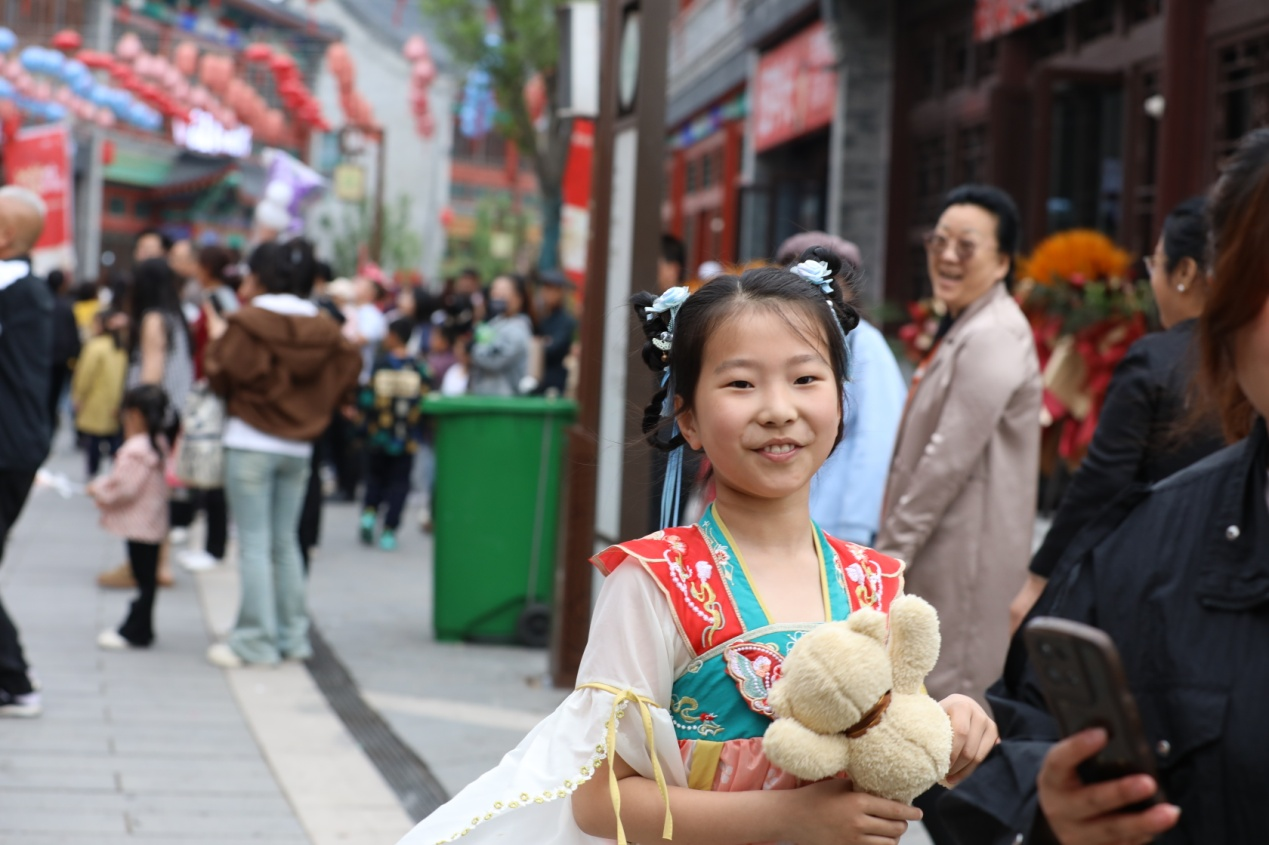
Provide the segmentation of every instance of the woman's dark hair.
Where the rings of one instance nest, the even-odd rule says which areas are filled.
[[[266,292],[273,294],[292,294],[306,299],[311,293],[315,280],[315,260],[312,246],[306,239],[297,237],[283,243],[267,242],[260,244],[251,254],[248,263],[250,269]]]
[[[180,306],[178,290],[179,281],[164,258],[153,258],[141,262],[135,267],[130,293],[130,315],[129,350],[130,357],[135,358],[139,348],[142,323],[145,315],[152,311],[158,311],[163,315],[168,337],[169,351],[171,347],[172,320],[177,322],[189,341],[190,331]]]
[[[60,297],[63,293],[63,289],[66,283],[66,277],[64,271],[56,269],[50,271],[46,279],[47,284],[51,292],[56,296]]]
[[[1269,278],[1264,271],[1269,258],[1269,129],[1258,129],[1245,136],[1232,156],[1226,162],[1211,195],[1208,208],[1211,235],[1212,277],[1204,310],[1200,318],[1198,340],[1201,364],[1198,382],[1206,397],[1219,413],[1224,433],[1231,442],[1249,435],[1257,412],[1237,383],[1234,350],[1237,333],[1257,319],[1269,297]]]
[[[1186,200],[1176,206],[1165,219],[1161,233],[1166,261],[1166,270],[1171,274],[1184,258],[1193,259],[1202,274],[1207,262],[1208,234],[1205,197],[1197,196]]]
[[[93,301],[98,298],[98,287],[96,281],[86,281],[75,285],[73,292],[74,302],[84,302]]]
[[[107,310],[99,310],[94,316],[93,320],[100,323],[102,333],[110,337],[114,344],[115,349],[121,351],[125,351],[124,339],[121,330],[117,327],[112,328],[110,324],[115,318],[123,313],[112,308]]]
[[[652,313],[651,319],[645,319],[657,297],[648,291],[636,294],[629,299],[646,340],[642,352],[643,361],[656,374],[669,368],[669,383],[655,394],[645,410],[642,428],[649,443],[666,452],[684,444],[682,434],[667,440],[658,436],[669,421],[662,418],[662,408],[669,388],[681,403],[677,413],[692,411],[708,338],[716,333],[722,323],[741,308],[760,308],[789,320],[797,331],[806,331],[808,327],[791,314],[803,317],[822,337],[828,348],[830,365],[839,384],[845,384],[848,370],[848,351],[843,338],[859,324],[859,313],[843,299],[843,291],[851,282],[843,276],[841,260],[825,246],[806,249],[800,260],[825,261],[832,277],[831,291],[826,295],[817,284],[780,267],[749,269],[742,274],[717,276],[685,300],[675,320],[671,348],[667,355],[652,342],[669,331],[670,313]],[[842,437],[842,424],[840,420],[835,445]]]
[[[505,278],[512,282],[514,288],[520,300],[520,313],[526,316],[536,328],[536,321],[532,301],[528,294],[528,287],[526,278],[522,275],[517,273],[502,273],[495,277],[493,282]]]
[[[162,461],[165,451],[158,438],[162,435],[165,439],[165,446],[173,443],[179,429],[179,419],[166,393],[160,386],[147,384],[134,387],[125,392],[121,404],[121,411],[137,410],[143,418],[152,446]]]
[[[979,207],[993,215],[996,220],[996,237],[999,252],[1009,258],[1009,268],[1005,278],[1006,287],[1012,289],[1016,264],[1015,257],[1019,251],[1020,231],[1020,216],[1015,202],[1007,192],[993,186],[978,184],[966,184],[952,189],[946,196],[939,212],[940,217],[949,207],[960,205],[971,205]]]
[[[197,260],[199,264],[208,274],[211,278],[222,284],[228,284],[229,269],[233,262],[231,253],[223,247],[215,245],[208,245],[203,247],[198,251]]]

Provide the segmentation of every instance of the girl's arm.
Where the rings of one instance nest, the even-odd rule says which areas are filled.
[[[144,316],[141,327],[140,350],[140,384],[160,385],[163,379],[167,344],[166,326],[162,314],[152,311]]]
[[[853,791],[848,780],[836,779],[792,790],[715,792],[670,786],[669,792],[675,842],[689,842],[693,845],[740,845],[760,841],[793,841],[801,845],[885,845],[898,842],[909,822],[921,819],[921,811],[906,805]],[[671,842],[662,838],[665,805],[656,782],[640,777],[629,765],[617,757],[623,827],[628,841],[647,844]],[[578,826],[588,835],[616,839],[617,831],[606,764],[573,794],[573,813]]]
[[[148,464],[136,455],[120,450],[117,454],[116,462],[110,474],[92,483],[87,490],[98,505],[111,506],[128,503],[138,498],[143,490],[147,475],[152,469]]]

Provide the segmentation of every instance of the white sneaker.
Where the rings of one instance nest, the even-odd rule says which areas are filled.
[[[99,648],[110,651],[126,651],[135,647],[114,629],[106,629],[99,634],[96,641]]]
[[[34,718],[40,716],[42,712],[42,705],[40,692],[33,692],[21,695],[12,695],[0,689],[0,718]]]
[[[225,643],[216,643],[209,647],[207,654],[207,658],[212,664],[222,668],[229,669],[242,668],[246,663]]]
[[[168,540],[173,544],[178,545],[186,543],[189,538],[189,529],[182,527],[175,527],[169,530]]]
[[[204,550],[191,549],[178,552],[177,557],[178,564],[187,571],[193,572],[206,571],[215,568],[221,562]]]

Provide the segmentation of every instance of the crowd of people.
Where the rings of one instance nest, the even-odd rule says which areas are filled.
[[[653,394],[643,417],[663,501],[657,533],[603,551],[594,561],[606,576],[577,690],[494,771],[418,826],[405,842],[431,842],[513,814],[483,808],[506,793],[571,798],[516,817],[524,840],[583,843],[593,836],[656,842],[669,827],[710,841],[895,842],[922,813],[935,842],[1029,842],[1260,841],[1263,822],[1247,785],[1262,782],[1265,679],[1254,671],[1269,593],[1265,415],[1269,412],[1269,285],[1265,280],[1269,129],[1246,137],[1210,194],[1172,209],[1146,266],[1164,331],[1137,341],[1114,374],[1096,434],[1040,548],[1033,554],[1043,383],[1031,327],[1011,292],[1022,227],[1013,199],[996,187],[967,184],[950,192],[924,242],[931,287],[947,312],[927,353],[906,384],[891,350],[860,308],[854,285],[864,270],[857,248],[826,233],[804,233],[781,246],[774,261],[686,286],[682,244],[664,237],[656,289],[633,297]],[[265,240],[243,259],[218,245],[171,244],[159,231],[138,237],[131,274],[90,293],[34,276],[27,254],[43,226],[43,203],[27,190],[0,187],[0,548],[23,507],[67,398],[103,527],[127,542],[127,563],[101,575],[101,585],[138,590],[124,622],[98,636],[101,649],[142,649],[154,642],[153,608],[168,567],[170,530],[207,511],[206,546],[179,558],[191,570],[219,565],[235,526],[241,579],[240,611],[230,636],[206,655],[225,668],[309,657],[305,578],[329,466],[337,495],[354,501],[364,486],[357,529],[363,542],[394,550],[410,489],[427,490],[429,434],[421,400],[430,392],[498,397],[568,395],[578,351],[566,277],[460,274],[438,291],[395,287],[372,265],[351,279],[335,278],[304,238]],[[770,671],[812,626],[867,608],[883,611],[904,590],[929,600],[942,620],[942,652],[925,685],[947,714],[956,738],[949,777],[911,807],[853,792],[847,780],[801,785],[762,757],[761,738],[773,709],[752,671]],[[1085,785],[1078,769],[1108,742],[1104,729],[1061,736],[1016,632],[1038,613],[1096,624],[1113,637],[1157,755],[1160,773]],[[0,715],[38,716],[41,706],[12,621],[0,604]],[[193,435],[205,415],[221,420],[210,446]],[[616,721],[624,705],[637,705],[642,718]],[[200,461],[224,466],[208,484]]]

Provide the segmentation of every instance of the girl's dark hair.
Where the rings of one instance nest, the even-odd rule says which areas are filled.
[[[223,284],[228,284],[229,269],[233,262],[232,254],[223,247],[215,245],[208,245],[199,249],[197,259],[199,264],[208,274],[211,278]]]
[[[511,282],[520,300],[520,313],[526,316],[536,329],[537,322],[532,301],[528,294],[528,287],[526,277],[517,273],[503,273],[494,277],[493,281],[490,286],[499,279],[505,278]]]
[[[161,436],[165,438],[165,446],[173,443],[179,429],[179,422],[176,412],[164,390],[159,385],[139,385],[126,391],[121,402],[121,411],[136,410],[140,413],[145,423],[152,446],[162,461],[165,451],[157,439]]]
[[[669,313],[654,314],[646,320],[646,309],[658,298],[650,292],[637,293],[629,299],[646,340],[642,350],[642,360],[656,374],[669,368],[669,384],[654,394],[644,413],[642,429],[649,443],[667,452],[685,443],[681,434],[669,439],[658,436],[669,421],[662,418],[662,408],[669,388],[681,403],[677,413],[692,411],[707,341],[733,313],[743,308],[761,308],[788,320],[799,332],[807,329],[789,316],[794,310],[811,323],[827,345],[830,365],[839,384],[845,384],[848,371],[848,351],[843,338],[859,324],[859,314],[842,296],[852,282],[843,272],[842,261],[828,248],[815,246],[805,251],[799,260],[825,261],[832,276],[831,293],[824,293],[819,285],[778,266],[746,270],[743,274],[717,276],[687,298],[676,317],[671,348],[667,355],[652,342],[669,330]],[[836,444],[842,437],[842,425],[839,421]]]
[[[111,328],[110,323],[120,312],[112,308],[108,310],[100,310],[94,316],[94,320],[100,322],[102,332],[110,337],[114,344],[115,349],[121,351],[125,351],[124,339],[119,328]]]
[[[1198,342],[1201,365],[1198,382],[1206,397],[1219,414],[1226,438],[1232,442],[1249,435],[1257,412],[1237,383],[1234,350],[1237,333],[1258,318],[1269,296],[1269,278],[1264,271],[1269,258],[1269,129],[1261,128],[1246,135],[1225,165],[1210,198],[1211,249],[1213,274],[1206,303],[1199,322]]]
[[[1015,202],[1007,192],[993,186],[978,184],[966,184],[953,189],[947,195],[939,212],[940,217],[949,207],[957,205],[974,205],[992,214],[996,220],[996,235],[999,252],[1009,258],[1009,268],[1004,281],[1007,288],[1012,289],[1020,238],[1020,216]]]
[[[315,281],[316,265],[312,246],[306,239],[297,237],[283,243],[265,242],[256,247],[248,261],[248,266],[266,292],[274,294],[288,293],[303,298],[309,298]]]
[[[170,349],[171,345],[172,320],[176,322],[190,341],[190,330],[180,306],[178,287],[179,281],[164,258],[156,258],[143,261],[135,267],[131,286],[129,314],[130,318],[129,349],[130,357],[135,358],[139,348],[142,322],[145,315],[152,311],[158,311],[163,315]]]
[[[1193,259],[1202,274],[1207,262],[1208,234],[1205,197],[1197,196],[1186,200],[1176,206],[1165,219],[1161,232],[1166,262],[1166,269],[1169,273],[1174,271],[1184,258]]]

